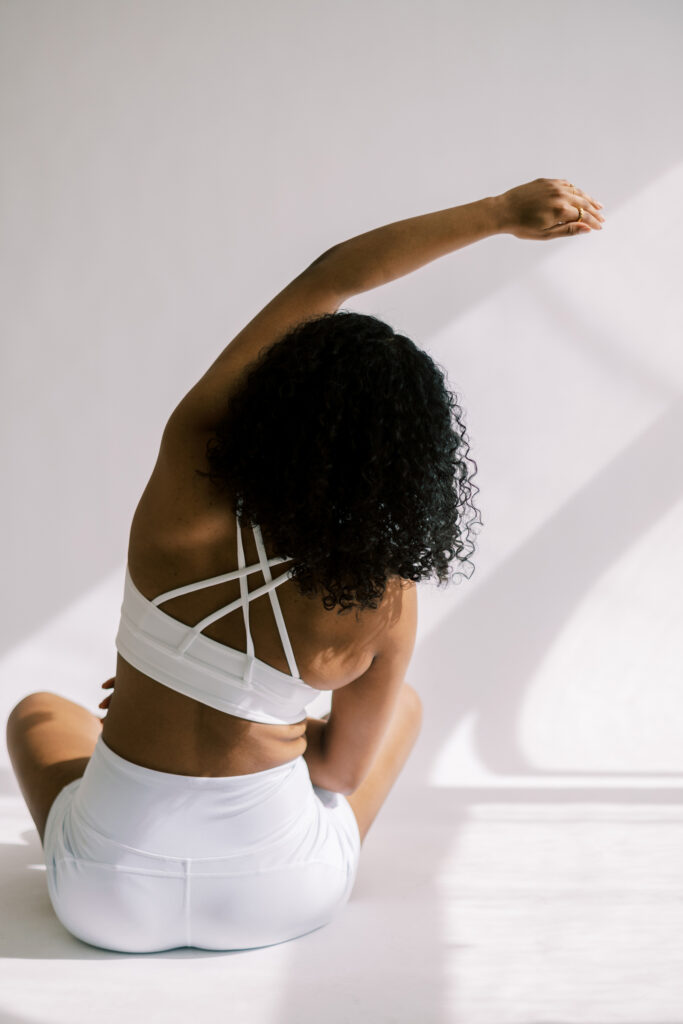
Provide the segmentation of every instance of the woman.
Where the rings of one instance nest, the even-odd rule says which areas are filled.
[[[373,317],[338,311],[345,300],[417,269],[434,259],[498,232],[526,239],[550,239],[601,229],[600,204],[565,180],[538,179],[497,196],[384,226],[333,247],[302,272],[237,335],[175,409],[165,427],[157,461],[132,521],[115,678],[103,722],[78,704],[45,690],[22,699],[9,716],[7,738],[12,764],[44,847],[49,892],[56,914],[71,933],[94,946],[123,951],[148,952],[184,946],[217,949],[249,948],[284,941],[326,924],[350,897],[362,842],[418,737],[421,701],[405,679],[416,633],[416,582],[432,576],[445,583],[452,560],[467,561],[470,526],[476,519],[460,412],[439,368],[416,345]],[[307,717],[304,709],[321,689],[333,692],[328,720]]]

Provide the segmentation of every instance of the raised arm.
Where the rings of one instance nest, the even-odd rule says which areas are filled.
[[[212,431],[224,413],[229,396],[244,370],[259,354],[301,321],[335,311],[352,296],[380,286],[416,270],[434,260],[494,234],[509,233],[523,239],[544,240],[601,229],[600,204],[568,182],[558,179],[538,179],[492,197],[403,220],[360,234],[327,250],[283,289],[231,341],[171,414],[164,435],[165,448],[170,451],[190,433]]]
[[[495,234],[510,233],[521,239],[546,240],[600,229],[604,219],[600,212],[602,205],[566,180],[540,178],[496,196],[395,222],[354,237],[331,248],[320,258],[341,294],[354,295],[378,287],[414,271],[438,258]]]

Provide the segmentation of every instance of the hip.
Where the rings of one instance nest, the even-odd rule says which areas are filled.
[[[229,777],[196,777],[160,772],[131,763],[112,752],[100,736],[84,775],[63,788],[49,812],[44,845],[49,892],[56,914],[71,933],[91,944],[124,951],[150,951],[192,945],[214,949],[245,948],[278,942],[321,926],[349,898],[358,866],[360,838],[353,811],[344,796],[313,786],[303,757],[265,771]]]

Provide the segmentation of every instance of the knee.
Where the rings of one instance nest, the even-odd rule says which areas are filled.
[[[401,699],[406,711],[418,729],[421,727],[423,709],[422,700],[417,692],[411,684],[404,682],[401,692]]]
[[[58,695],[50,691],[36,691],[24,697],[13,707],[9,717],[19,716],[23,713],[45,707],[55,700]]]
[[[8,741],[11,734],[28,716],[38,712],[43,712],[49,709],[50,702],[53,702],[57,695],[48,691],[39,691],[30,694],[21,699],[12,709],[8,717],[6,727],[6,734]]]

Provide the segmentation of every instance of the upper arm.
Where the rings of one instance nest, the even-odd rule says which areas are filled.
[[[183,432],[196,428],[200,431],[212,431],[225,413],[227,400],[246,367],[256,359],[261,351],[276,342],[295,326],[305,320],[336,311],[349,295],[337,286],[330,274],[323,254],[282,290],[237,334],[180,402],[169,418],[167,430],[177,425]]]
[[[331,711],[325,730],[325,762],[331,776],[337,779],[345,792],[351,792],[358,787],[366,775],[374,759],[393,713],[414,648],[417,624],[417,589],[415,583],[401,587],[396,599],[399,603],[398,614],[383,636],[381,645],[368,670],[352,682],[333,691]]]

